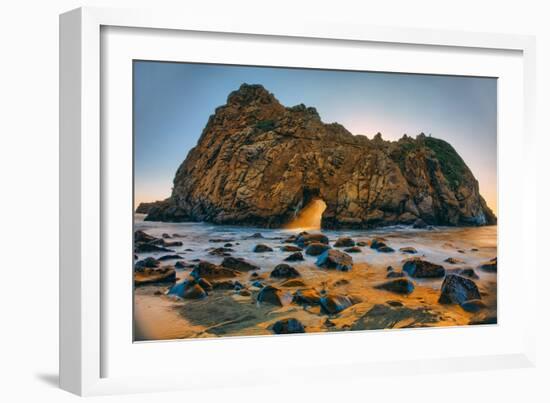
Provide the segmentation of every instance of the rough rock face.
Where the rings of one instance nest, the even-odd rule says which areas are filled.
[[[323,123],[315,108],[303,106],[285,107],[270,93],[260,85],[244,85],[229,95],[226,105],[219,107],[209,119],[196,146],[190,152],[176,173],[171,197],[150,207],[146,221],[206,221],[214,223],[280,227],[292,220],[302,208],[313,200],[321,199],[327,204],[322,219],[322,228],[366,228],[399,223],[412,224],[418,219],[437,225],[480,225],[496,223],[496,218],[479,193],[478,182],[452,146],[441,140],[421,134],[414,139],[406,136],[395,142],[384,141],[379,133],[372,140],[363,135],[353,135],[338,123]]]

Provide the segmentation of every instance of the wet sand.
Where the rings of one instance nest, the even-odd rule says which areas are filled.
[[[329,237],[331,246],[338,236],[350,236],[356,241],[367,242],[381,235],[396,252],[382,253],[363,245],[360,253],[351,254],[354,260],[353,268],[349,272],[321,269],[315,265],[316,257],[307,256],[304,262],[289,262],[300,274],[305,286],[283,287],[284,279],[270,278],[269,274],[275,265],[282,262],[291,252],[281,252],[282,238],[298,230],[272,230],[228,227],[223,228],[201,224],[179,224],[145,223],[137,218],[136,227],[156,236],[166,233],[177,233],[184,246],[171,248],[189,262],[200,258],[219,265],[222,257],[209,255],[212,248],[222,246],[221,242],[213,243],[207,239],[225,240],[232,244],[231,256],[240,257],[259,266],[258,277],[252,278],[250,271],[230,280],[238,280],[251,295],[244,296],[233,290],[211,290],[207,297],[199,300],[180,299],[166,295],[171,285],[161,284],[135,287],[135,341],[213,337],[273,335],[272,325],[279,320],[289,318],[297,319],[303,324],[307,333],[396,328],[459,326],[486,321],[496,316],[497,300],[496,274],[475,269],[481,264],[496,256],[496,227],[460,228],[437,228],[433,230],[413,230],[409,228],[396,228],[377,231],[321,231]],[[415,287],[412,293],[404,295],[375,288],[379,284],[387,280],[387,265],[400,270],[405,260],[415,256],[444,266],[448,273],[463,267],[474,267],[479,279],[474,280],[481,294],[485,308],[476,313],[468,312],[456,304],[440,304],[438,300],[443,279],[410,279]],[[357,303],[335,315],[323,314],[319,306],[305,307],[291,303],[293,295],[298,289],[308,289],[352,297]],[[252,285],[256,280],[284,291],[283,307],[257,303],[256,298],[261,289]],[[273,247],[273,252],[253,253],[252,249],[258,242]],[[177,276],[180,282],[187,277],[192,268],[177,269]],[[398,251],[403,246],[415,247],[419,253],[412,255]],[[139,259],[149,256],[158,257],[166,253],[139,254]],[[444,261],[451,256],[462,263],[451,264]],[[249,238],[258,231],[264,238]]]

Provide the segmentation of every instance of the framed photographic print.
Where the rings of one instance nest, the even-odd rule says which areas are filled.
[[[374,28],[310,22],[282,27],[259,21],[211,21],[139,11],[80,9],[61,15],[61,224],[60,306],[61,386],[80,395],[253,384],[299,376],[314,379],[401,372],[531,366],[534,349],[529,319],[535,288],[526,278],[534,269],[526,235],[535,233],[529,205],[534,191],[534,175],[525,175],[515,167],[519,158],[530,167],[534,47],[532,37]],[[263,357],[249,362],[239,357]]]

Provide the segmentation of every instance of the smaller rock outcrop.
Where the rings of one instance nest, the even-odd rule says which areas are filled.
[[[419,258],[407,260],[403,266],[403,270],[412,277],[417,278],[439,278],[445,276],[445,270],[443,266],[426,261]]]
[[[293,267],[285,263],[277,265],[270,274],[270,277],[275,278],[285,278],[287,279],[300,277],[300,273]]]
[[[469,300],[479,300],[481,297],[477,286],[474,281],[458,275],[450,274],[445,277],[442,285],[439,303],[444,304],[458,304],[460,305]]]
[[[333,269],[341,271],[351,271],[353,264],[353,260],[351,256],[343,252],[333,249],[329,249],[322,254],[317,258],[316,265],[319,267],[329,269]]]

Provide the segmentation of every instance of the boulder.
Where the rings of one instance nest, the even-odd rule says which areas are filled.
[[[272,331],[276,334],[289,334],[304,333],[305,329],[302,323],[296,319],[292,318],[284,319],[280,320],[273,324]]]
[[[257,253],[272,252],[273,250],[272,248],[264,244],[258,244],[254,247],[253,252]]]
[[[387,272],[386,278],[400,278],[405,277],[405,273],[402,271],[392,271],[394,270]]]
[[[304,259],[304,258],[301,252],[295,252],[285,258],[284,261],[288,261],[292,262],[293,261],[303,261]]]
[[[426,229],[428,226],[425,221],[419,218],[413,224],[413,228],[418,229]]]
[[[257,302],[262,303],[270,304],[278,306],[283,306],[282,296],[282,292],[278,289],[272,286],[268,285],[261,289],[257,296]]]
[[[394,252],[394,249],[388,246],[382,246],[378,248],[377,247],[377,252],[387,253],[391,253]]]
[[[298,252],[303,250],[303,249],[297,246],[293,245],[285,245],[280,248],[282,252]]]
[[[221,281],[217,281],[212,283],[212,289],[217,290],[233,290],[237,288],[243,288],[241,283],[237,281],[225,280]]]
[[[221,266],[216,265],[206,261],[200,261],[190,274],[196,278],[214,279],[228,277],[234,277],[238,274],[235,270]]]
[[[307,255],[316,256],[320,255],[331,247],[326,244],[317,242],[313,242],[307,245],[305,252]]]
[[[329,249],[322,254],[317,258],[316,265],[319,267],[329,269],[333,269],[341,271],[351,271],[353,264],[353,260],[351,256],[343,252],[333,249]]]
[[[439,303],[444,304],[458,304],[460,305],[469,300],[479,300],[481,297],[477,285],[471,280],[461,276],[453,274],[448,274],[445,278],[442,285],[439,299]]]
[[[138,230],[134,232],[134,242],[145,242],[147,243],[153,241],[157,238],[150,235],[141,230]]]
[[[134,252],[138,253],[142,253],[163,252],[173,252],[175,251],[164,247],[152,244],[146,243],[135,243],[134,246]]]
[[[445,270],[443,266],[426,261],[419,258],[408,260],[404,263],[403,268],[406,273],[412,277],[417,278],[439,278],[445,276]]]
[[[177,254],[171,254],[169,255],[165,255],[158,258],[159,261],[175,260],[182,259],[182,256],[181,256]]]
[[[248,262],[242,258],[229,257],[225,257],[222,262],[221,266],[241,272],[246,272],[258,270],[260,269],[260,267]]]
[[[144,259],[137,261],[134,265],[135,269],[137,270],[145,268],[152,268],[159,267],[160,265],[160,261],[152,257],[148,257]]]
[[[351,306],[356,303],[354,299],[348,296],[342,295],[332,295],[331,294],[321,297],[319,302],[321,307],[321,311],[326,314],[331,315],[337,314]]]
[[[362,247],[367,246],[368,246],[368,242],[364,241],[358,241],[356,244],[356,246]]]
[[[389,253],[394,252],[394,249],[388,246],[383,240],[379,238],[376,238],[371,241],[370,245],[371,249],[377,250],[379,252],[385,253]]]
[[[295,278],[300,277],[300,273],[293,267],[285,263],[277,265],[270,274],[270,277],[275,278]]]
[[[327,236],[319,233],[309,234],[310,233],[305,233],[301,235],[296,239],[296,243],[301,247],[304,247],[314,242],[328,245],[329,244],[329,240]]]
[[[293,295],[292,302],[299,305],[318,305],[320,302],[321,296],[313,287],[308,289],[303,289],[299,290]]]
[[[403,247],[399,249],[400,252],[410,254],[416,254],[417,252],[417,250],[415,248],[411,247]]]
[[[138,271],[134,271],[134,285],[139,286],[148,284],[161,283],[171,283],[176,281],[176,273],[174,268],[169,266],[165,266],[160,268],[144,268]]]
[[[210,250],[209,253],[210,255],[219,256],[230,256],[231,252],[235,252],[234,251],[232,248],[224,247],[218,247],[220,248],[215,248]]]
[[[409,280],[405,278],[398,278],[393,280],[382,283],[375,286],[375,288],[384,290],[389,291],[400,294],[409,294],[413,292],[414,288],[414,284]],[[392,273],[387,273],[390,274]]]
[[[175,296],[180,298],[189,299],[201,299],[206,297],[207,293],[197,282],[193,277],[191,277],[175,285],[168,291],[168,295]]]
[[[449,257],[445,259],[444,262],[451,264],[456,264],[463,263],[465,262],[460,259],[452,257]]]
[[[334,247],[351,247],[355,246],[355,242],[352,238],[348,237],[341,237],[337,239],[338,240],[334,243]]]
[[[352,247],[344,249],[345,252],[348,253],[360,253],[362,252],[361,248],[360,248],[356,246]]]
[[[174,264],[175,268],[180,269],[184,269],[188,267],[190,267],[190,265],[183,261],[179,261]]]

